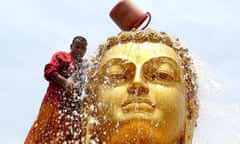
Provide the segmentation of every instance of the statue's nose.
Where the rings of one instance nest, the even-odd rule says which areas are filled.
[[[141,96],[146,95],[149,93],[149,88],[142,83],[134,82],[136,83],[132,83],[128,88],[127,91],[129,95],[137,96]]]

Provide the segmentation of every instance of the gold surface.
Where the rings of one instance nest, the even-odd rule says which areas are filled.
[[[190,67],[191,66],[190,59],[187,55],[187,49],[180,47],[178,40],[174,41],[165,33],[161,33],[150,30],[138,30],[140,31],[122,32],[117,36],[110,37],[105,45],[100,45],[98,53],[95,59],[93,68],[89,71],[89,81],[87,86],[89,97],[91,102],[86,102],[85,107],[89,114],[87,117],[86,131],[87,143],[89,142],[88,138],[94,140],[98,143],[120,144],[129,143],[180,144],[191,144],[191,142],[198,112],[198,105],[196,97],[196,93],[195,76]],[[94,108],[89,108],[90,103],[94,103]]]

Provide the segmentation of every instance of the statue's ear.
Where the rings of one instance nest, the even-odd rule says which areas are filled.
[[[90,116],[89,115],[87,122],[86,131],[84,144],[89,144],[93,143],[91,142],[95,137],[95,132],[93,132],[93,129],[97,128],[95,126],[96,123],[93,121],[96,121],[96,119]]]
[[[90,120],[91,122],[91,117],[89,117],[87,121],[86,132],[85,139],[85,143],[83,144],[90,144],[91,135],[91,131],[92,127],[91,124]]]
[[[185,128],[184,133],[182,137],[183,137],[181,143],[179,144],[192,144],[192,141],[195,127],[196,123],[196,121],[190,120],[187,118],[186,117],[185,124]]]
[[[91,143],[92,129],[94,129],[93,120],[94,120],[91,114],[91,111],[89,105],[92,104],[91,98],[88,95],[86,98],[85,96],[81,102],[81,107],[80,111],[81,115],[81,127],[82,131],[81,136],[82,136],[81,141],[82,144],[91,144]]]
[[[187,116],[185,122],[184,138],[184,142],[181,144],[192,144],[193,134],[194,136],[194,131],[197,125],[198,109],[199,108],[196,102],[196,99],[192,99],[191,101],[190,99],[191,110],[188,109],[187,112]]]

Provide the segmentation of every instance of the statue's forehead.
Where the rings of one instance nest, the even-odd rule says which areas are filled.
[[[119,44],[114,46],[108,50],[105,54],[102,59],[101,64],[104,64],[108,61],[115,58],[119,58],[126,59],[136,64],[142,64],[151,59],[157,57],[166,57],[170,58],[175,61],[176,61],[177,64],[179,64],[178,59],[178,57],[175,51],[170,47],[164,44],[160,43],[156,43],[148,42],[141,43],[127,42],[129,43]]]

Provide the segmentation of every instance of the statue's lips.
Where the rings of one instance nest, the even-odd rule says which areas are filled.
[[[129,99],[121,105],[123,112],[150,112],[154,111],[155,107],[155,103],[154,105],[149,99]]]

